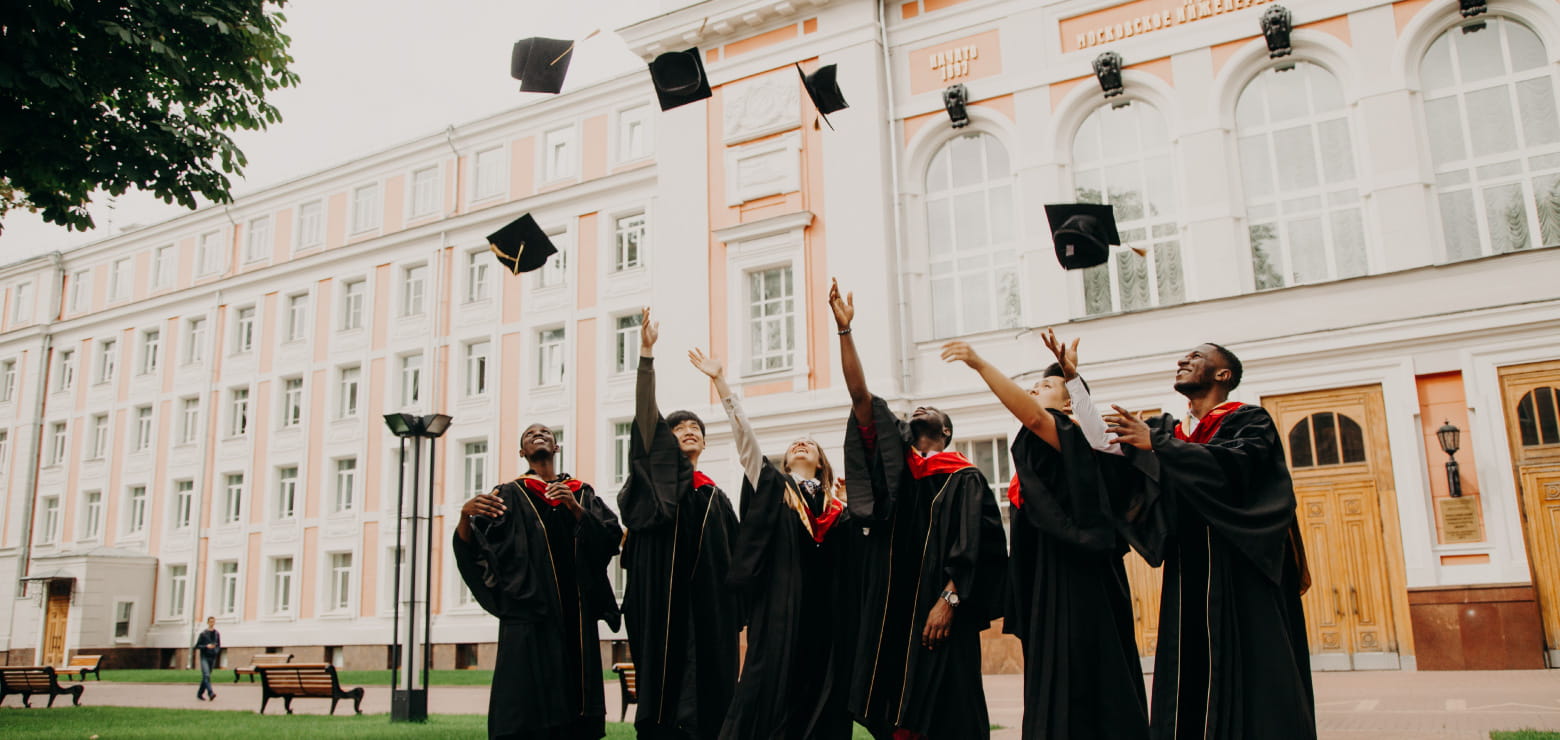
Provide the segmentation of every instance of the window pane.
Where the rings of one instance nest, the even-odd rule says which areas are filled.
[[[977,192],[958,195],[954,200],[954,223],[956,231],[954,237],[960,251],[977,250],[990,243],[984,193]]]
[[[1329,411],[1312,415],[1311,419],[1315,428],[1316,460],[1317,465],[1334,465],[1339,463],[1339,453],[1334,414]]]
[[[1433,100],[1429,100],[1425,103],[1428,134],[1433,163],[1442,163],[1464,159],[1467,155],[1463,139],[1459,105],[1457,97],[1445,97]]]
[[[1487,229],[1493,252],[1499,254],[1528,248],[1530,240],[1526,210],[1519,183],[1487,188],[1483,191]]]
[[[1310,419],[1303,419],[1290,430],[1288,437],[1288,446],[1291,458],[1291,466],[1295,468],[1311,467],[1313,464],[1312,443],[1310,437]]]
[[[982,179],[982,164],[983,154],[980,144],[981,134],[959,136],[950,142],[952,173],[952,187],[959,188],[978,184]]]
[[[1516,150],[1518,146],[1513,118],[1510,94],[1504,85],[1468,93],[1466,97],[1467,111],[1474,156],[1482,156]],[[1486,34],[1471,34],[1477,36]]]
[[[1366,454],[1362,430],[1359,424],[1347,416],[1339,415],[1338,418],[1342,457],[1342,462],[1346,464],[1365,462]]]
[[[1516,82],[1517,93],[1522,125],[1523,143],[1529,147],[1546,144],[1551,144],[1560,141],[1560,113],[1557,113],[1553,90],[1554,82],[1549,76]]]
[[[1505,72],[1504,52],[1501,48],[1501,34],[1497,32],[1462,33],[1456,42],[1456,55],[1462,83],[1467,84],[1499,76]],[[1487,28],[1486,31],[1499,31]]]
[[[1453,260],[1467,259],[1480,256],[1480,241],[1473,197],[1471,192],[1466,190],[1451,192],[1443,192],[1439,198],[1443,232],[1447,245],[1448,259]]]

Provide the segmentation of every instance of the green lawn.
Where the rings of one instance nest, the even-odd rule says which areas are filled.
[[[70,706],[47,709],[35,705],[35,709],[0,708],[0,723],[7,738],[35,738],[49,740],[135,740],[174,739],[206,740],[223,737],[358,739],[397,738],[427,740],[439,738],[482,738],[486,736],[486,717],[481,715],[434,715],[426,724],[389,722],[388,715],[259,715],[252,712]],[[632,725],[609,723],[606,737],[610,740],[627,740],[634,737]]]
[[[1497,731],[1491,733],[1491,740],[1560,740],[1560,732],[1533,730]]]
[[[183,683],[198,684],[200,679],[199,670],[114,669],[103,671],[103,680],[113,682],[160,683]],[[430,670],[431,686],[487,686],[491,684],[492,670]],[[389,670],[365,671],[341,671],[337,674],[343,686],[389,686],[393,679]],[[233,683],[232,669],[218,669],[212,673],[213,684],[220,690],[222,685]],[[610,671],[603,671],[603,680],[616,681],[617,675]],[[239,680],[246,684],[251,680],[246,676]],[[86,679],[88,683],[95,681],[94,677]],[[254,683],[260,682],[257,676]]]

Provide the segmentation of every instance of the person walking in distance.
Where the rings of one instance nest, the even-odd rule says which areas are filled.
[[[216,627],[215,617],[207,617],[207,629],[200,633],[195,644],[202,676],[197,693],[197,700],[214,700],[216,696],[210,681],[212,671],[217,665],[220,658],[221,648],[221,641],[220,634]]]

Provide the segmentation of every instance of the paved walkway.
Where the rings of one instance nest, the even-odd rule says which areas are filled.
[[[1322,740],[1488,740],[1489,730],[1531,728],[1560,730],[1560,670],[1552,671],[1432,672],[1348,672],[1315,674],[1319,726]],[[140,684],[88,681],[83,704],[255,711],[260,707],[260,687],[248,682],[216,684],[219,697],[213,702],[196,701],[194,684]],[[1014,675],[986,676],[985,685],[992,722],[1006,728],[993,734],[993,740],[1018,740],[1022,709],[1022,677]],[[429,707],[438,714],[485,714],[488,698],[487,687],[433,687]],[[364,713],[389,713],[390,691],[384,687],[368,687],[363,705]],[[328,700],[295,700],[294,709],[298,713],[323,714],[329,709]],[[619,692],[614,681],[605,687],[609,720],[618,718]],[[20,707],[19,698],[7,697],[3,706]],[[275,700],[267,713],[282,713]],[[338,712],[351,712],[349,701]]]

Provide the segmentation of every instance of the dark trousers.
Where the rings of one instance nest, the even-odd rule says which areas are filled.
[[[197,697],[200,698],[209,695],[214,698],[215,694],[210,681],[212,671],[216,666],[218,658],[214,656],[201,655],[199,660],[202,674],[201,682],[197,692]]]

